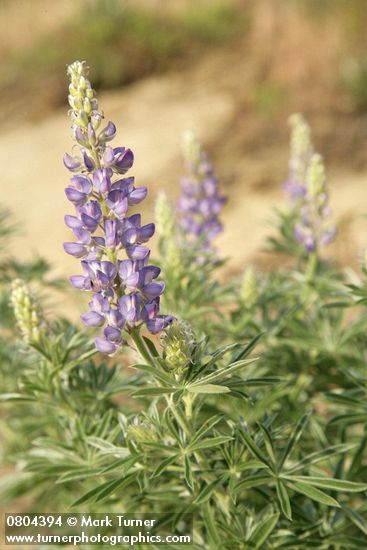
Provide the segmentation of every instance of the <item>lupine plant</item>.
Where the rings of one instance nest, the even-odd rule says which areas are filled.
[[[74,292],[85,291],[90,296],[89,311],[81,315],[85,326],[52,316],[37,288],[46,286],[43,274],[7,257],[1,262],[1,296],[7,314],[2,317],[1,377],[3,384],[3,459],[17,467],[2,483],[0,500],[8,507],[25,494],[28,511],[150,512],[166,514],[177,527],[184,512],[194,514],[193,549],[263,550],[294,549],[344,550],[367,547],[367,387],[366,368],[367,342],[367,272],[364,266],[361,276],[324,262],[321,247],[335,234],[328,222],[327,198],[323,165],[310,144],[310,130],[302,117],[293,118],[290,177],[285,189],[291,197],[287,215],[280,214],[280,234],[272,237],[273,253],[288,254],[290,267],[262,272],[254,266],[245,266],[243,275],[222,285],[216,279],[221,260],[211,241],[220,226],[217,217],[223,202],[214,173],[190,136],[190,181],[185,183],[178,210],[183,213],[180,224],[168,198],[160,194],[155,205],[160,255],[150,265],[147,242],[154,234],[154,224],[142,225],[140,216],[128,209],[143,200],[148,192],[123,174],[132,166],[133,154],[128,148],[108,146],[117,131],[113,123],[103,124],[103,115],[89,81],[86,64],[77,61],[69,67],[72,134],[77,144],[72,154],[64,156],[64,164],[73,174],[65,193],[76,210],[64,219],[77,240],[64,244],[65,251],[81,260],[82,273],[71,277]],[[7,224],[2,220],[1,238],[7,239]],[[160,264],[167,287],[158,280]],[[161,298],[165,316],[158,313]],[[104,332],[92,341],[100,326]],[[11,306],[17,327],[11,319]]]

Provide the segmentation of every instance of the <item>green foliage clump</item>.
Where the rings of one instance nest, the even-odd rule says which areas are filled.
[[[31,334],[17,333],[9,306],[1,321],[0,373],[1,382],[3,461],[17,466],[16,473],[3,480],[0,494],[1,504],[9,506],[26,494],[31,512],[75,509],[93,512],[134,512],[165,513],[175,526],[184,513],[194,513],[193,550],[217,549],[244,550],[306,549],[337,550],[364,548],[367,535],[367,404],[366,352],[367,348],[367,271],[360,278],[324,261],[317,250],[308,255],[298,247],[292,247],[292,229],[282,218],[278,224],[284,234],[271,240],[273,251],[287,254],[290,266],[268,272],[247,268],[242,276],[220,284],[217,272],[222,263],[211,253],[197,261],[195,246],[182,249],[169,203],[163,196],[158,201],[159,258],[167,288],[162,301],[176,319],[157,342],[132,329],[130,346],[111,360],[98,355],[88,334],[64,319],[43,318],[42,329],[34,339]],[[0,273],[10,273],[4,265],[11,265],[16,276],[28,274],[27,284],[45,286],[48,279],[42,267],[18,265],[7,258]],[[22,303],[35,311],[43,298],[35,293],[29,303],[23,299],[28,293],[23,285]],[[9,295],[9,276],[0,279],[3,308]]]

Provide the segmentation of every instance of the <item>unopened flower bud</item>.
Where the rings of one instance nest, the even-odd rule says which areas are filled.
[[[189,324],[179,320],[175,320],[165,331],[162,336],[161,339],[163,350],[163,354],[167,365],[174,370],[178,372],[182,370],[191,360],[192,350],[195,340],[194,334]]]
[[[153,443],[157,441],[157,437],[155,433],[149,428],[143,424],[133,424],[128,427],[128,435],[136,444]]]
[[[87,77],[88,73],[88,69],[85,63],[77,61],[68,66],[67,71],[70,77],[71,82],[69,86],[69,104],[73,111],[72,117],[75,123],[86,128],[90,119],[91,112],[98,109],[98,103],[95,97],[95,94]]]
[[[194,133],[191,131],[186,131],[183,136],[182,146],[184,158],[185,158],[187,162],[194,164],[198,163],[200,161],[201,151],[201,147],[199,142],[196,138]]]
[[[325,170],[321,156],[317,154],[314,154],[311,159],[307,174],[308,190],[310,197],[316,197],[320,195],[325,192],[325,182],[326,178],[325,174]]]
[[[303,116],[299,113],[295,113],[289,118],[289,122],[291,126],[292,131],[291,136],[291,154],[295,156],[302,157],[307,157],[310,151],[312,151],[311,136],[310,128]]]
[[[182,256],[182,251],[176,239],[174,238],[168,238],[166,245],[165,256],[165,260],[166,270],[168,271],[178,278],[182,276],[182,272],[184,269],[184,264]]]
[[[12,285],[11,295],[10,300],[13,307],[14,313],[17,323],[19,329],[25,342],[35,342],[39,341],[42,333],[44,324],[38,307],[35,301],[30,294],[29,289],[25,282],[17,278]]]
[[[257,278],[255,270],[251,267],[246,269],[246,270],[243,276],[240,292],[240,296],[243,303],[246,309],[250,309],[256,304],[258,297],[258,291]]]
[[[173,234],[175,225],[173,209],[165,193],[161,192],[157,197],[155,205],[155,218],[156,230],[158,234],[161,238],[168,238]]]

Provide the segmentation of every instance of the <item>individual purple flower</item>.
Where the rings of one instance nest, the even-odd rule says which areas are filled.
[[[184,155],[189,175],[182,178],[181,182],[182,194],[178,202],[178,209],[180,216],[180,222],[183,233],[187,240],[198,244],[200,249],[204,251],[213,251],[212,242],[217,235],[222,231],[222,225],[219,220],[219,215],[226,201],[224,197],[219,194],[218,185],[218,180],[215,174],[212,166],[209,162],[199,143],[192,133],[186,133],[184,141]]]
[[[164,282],[156,281],[161,269],[149,264],[150,249],[145,246],[154,233],[154,224],[141,225],[141,214],[128,215],[129,206],[139,204],[147,195],[147,187],[135,187],[133,176],[121,178],[132,166],[134,159],[132,151],[124,147],[112,147],[106,144],[115,137],[116,127],[111,121],[101,130],[103,116],[98,107],[98,102],[89,82],[85,64],[77,61],[67,68],[70,79],[69,94],[70,113],[73,123],[73,135],[79,149],[79,155],[64,154],[64,165],[73,175],[65,192],[68,199],[74,205],[75,213],[65,216],[65,224],[74,233],[75,241],[64,243],[64,248],[67,253],[81,259],[82,274],[70,277],[71,284],[78,289],[93,292],[88,311],[81,316],[84,323],[91,327],[103,327],[103,333],[95,341],[97,349],[104,353],[113,354],[125,344],[128,333],[144,324],[153,334],[162,330],[172,321],[171,317],[159,315],[159,297],[164,289]],[[120,253],[125,253],[125,259],[119,259]]]

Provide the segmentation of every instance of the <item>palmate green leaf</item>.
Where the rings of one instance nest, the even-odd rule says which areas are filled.
[[[224,418],[224,415],[221,413],[210,418],[204,422],[204,423],[194,435],[191,441],[191,445],[192,445],[197,441],[205,434],[213,428],[220,421]]]
[[[172,384],[174,381],[169,375],[164,372],[152,367],[153,366],[142,364],[135,364],[130,367],[147,373],[151,375],[155,378],[166,384]]]
[[[269,431],[265,425],[261,424],[259,424],[259,426],[263,434],[264,440],[265,445],[270,458],[274,464],[276,462],[274,445]]]
[[[331,392],[327,392],[326,397],[331,401],[335,403],[340,404],[346,405],[352,407],[356,407],[357,410],[366,410],[367,414],[367,406],[361,399],[362,396],[360,391],[358,396],[354,397],[352,395],[345,393],[344,394]]]
[[[329,544],[328,549],[330,545],[348,550],[363,550],[366,546],[366,538],[361,539],[357,537],[350,536],[344,535],[334,535],[336,536],[331,536],[327,539]]]
[[[159,354],[154,344],[151,339],[144,336],[143,335],[143,339],[148,349],[153,356],[154,357],[159,357]]]
[[[186,454],[184,457],[184,477],[186,482],[188,486],[191,490],[192,492],[194,489],[194,481],[193,476],[190,459]]]
[[[102,469],[100,472],[101,475],[112,471],[116,469],[121,468],[121,471],[124,472],[128,471],[132,465],[133,465],[145,457],[143,453],[139,453],[135,455],[125,458],[121,458],[115,461],[111,464]]]
[[[150,477],[153,479],[154,478],[159,476],[168,466],[172,464],[177,460],[178,457],[175,453],[175,455],[167,457],[161,461],[159,465],[157,466]]]
[[[277,384],[284,381],[286,379],[279,377],[270,376],[266,377],[256,378],[247,379],[243,379],[242,382],[243,385],[251,387],[257,387],[266,386],[274,384]]]
[[[363,467],[364,459],[366,455],[367,441],[367,431],[363,438],[359,442],[357,449],[352,458],[348,473],[348,477],[353,480],[353,476]]]
[[[292,476],[288,476],[283,476],[284,478],[292,482],[300,482],[309,485],[341,492],[358,492],[367,491],[367,483],[360,483],[337,479],[324,477]]]
[[[254,337],[249,343],[246,347],[240,350],[232,356],[231,364],[233,364],[239,361],[245,357],[249,355],[256,346],[259,340],[264,336],[265,332],[263,332]]]
[[[55,483],[58,484],[66,483],[72,481],[76,481],[85,479],[89,477],[94,477],[102,472],[100,468],[79,468],[81,469],[76,469],[69,472],[64,473],[57,479]]]
[[[271,462],[260,449],[255,442],[247,432],[243,430],[242,429],[239,433],[244,442],[247,447],[259,460],[261,462],[265,465],[263,466],[270,468],[272,471],[274,466]]]
[[[233,440],[233,436],[219,436],[211,438],[210,438],[199,441],[193,444],[190,444],[187,450],[191,452],[194,452],[201,449],[205,449],[218,446],[231,440]]]
[[[15,393],[7,393],[5,394],[0,394],[0,402],[12,402],[16,401],[17,402],[28,402],[37,401],[37,398],[32,396],[28,396],[23,394]]]
[[[276,489],[278,500],[280,504],[281,509],[283,513],[288,520],[292,521],[292,513],[289,496],[288,495],[287,490],[284,484],[279,480],[277,480],[276,483]]]
[[[239,347],[239,344],[235,343],[231,344],[229,344],[221,347],[216,350],[210,357],[208,361],[205,364],[205,368],[210,368],[227,353],[230,351],[235,349]]]
[[[165,394],[171,394],[175,392],[179,388],[171,387],[148,387],[146,388],[139,389],[131,393],[132,398],[133,397],[155,396],[157,396]]]
[[[262,474],[254,474],[249,476],[248,476],[243,480],[238,483],[234,486],[233,490],[235,494],[245,489],[249,489],[263,485],[268,485],[273,482],[273,478],[268,475]]]
[[[301,493],[311,499],[328,506],[340,507],[339,503],[336,500],[320,490],[314,487],[301,482],[295,482],[288,485],[297,492]]]
[[[260,469],[265,467],[263,463],[257,460],[245,460],[247,461],[243,464],[236,465],[236,469],[240,472],[253,469]]]
[[[355,510],[353,510],[350,508],[346,506],[342,506],[342,508],[346,516],[367,536],[367,519]]]
[[[284,452],[279,462],[278,466],[279,470],[281,470],[286,460],[292,451],[294,447],[300,438],[305,427],[310,417],[311,413],[310,411],[302,416],[298,422],[291,436]]]
[[[191,385],[186,387],[186,390],[190,392],[190,393],[199,394],[218,394],[227,393],[231,391],[228,387],[220,385],[208,384],[204,384],[202,385]]]
[[[205,486],[204,487],[200,492],[198,496],[194,499],[194,504],[198,505],[208,501],[219,485],[222,484],[226,476],[221,476],[217,479],[216,479],[209,484]]]
[[[287,470],[287,474],[297,472],[295,471],[302,470],[305,466],[309,466],[321,462],[330,458],[335,455],[343,453],[350,450],[355,447],[355,444],[339,444],[320,451],[315,452],[305,457],[298,463]]]
[[[279,518],[279,514],[277,513],[271,515],[260,521],[252,533],[250,537],[246,543],[245,550],[261,550],[263,544],[268,538],[271,534],[275,528],[278,522]]]
[[[97,439],[99,439],[106,442],[107,443],[104,438],[111,430],[110,426],[114,415],[114,410],[111,408],[106,411],[106,412],[102,418],[95,433],[96,440]]]
[[[358,413],[360,414],[349,413],[338,415],[331,419],[329,423],[330,425],[335,424],[346,424],[350,425],[355,424],[362,423],[366,422],[367,418],[367,412],[365,413]]]
[[[220,369],[210,374],[205,376],[198,381],[193,385],[204,383],[210,383],[218,381],[223,380],[228,377],[233,375],[233,374],[249,364],[255,362],[260,358],[256,357],[257,358],[246,359],[235,362],[237,363],[232,363],[226,367]]]
[[[108,455],[112,455],[117,456],[121,458],[125,458],[129,457],[131,453],[129,449],[125,447],[120,447],[116,446],[109,442],[101,438],[93,436],[89,436],[85,438],[86,442],[93,447],[101,451],[101,453]]]
[[[117,490],[127,486],[135,480],[139,472],[137,471],[125,476],[121,477],[112,481],[106,482],[96,487],[89,491],[71,505],[73,507],[93,501],[98,502],[102,500],[110,495]]]

